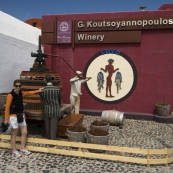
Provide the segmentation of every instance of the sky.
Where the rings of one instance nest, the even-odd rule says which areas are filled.
[[[109,12],[114,12],[135,11],[140,11],[139,7],[142,6],[146,6],[146,10],[151,11],[156,10],[164,4],[168,4],[173,3],[173,0],[0,0],[0,11],[1,11],[10,15],[22,21],[25,21],[32,18],[42,18],[43,15],[56,14],[65,14],[84,13],[88,13]]]

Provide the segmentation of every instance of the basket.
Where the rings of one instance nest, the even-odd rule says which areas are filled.
[[[164,116],[165,117],[169,115],[170,107],[170,105],[162,105],[156,104],[156,111],[158,116]]]
[[[70,141],[79,142],[86,142],[86,137],[85,139],[86,134],[86,130],[85,132],[73,132],[68,129],[67,130],[67,134],[66,135],[68,136],[68,140]]]
[[[106,126],[99,126],[93,125],[91,124],[90,126],[90,130],[97,129],[103,130],[109,132],[109,124],[108,122]],[[105,121],[105,123],[106,123],[106,122]]]
[[[108,145],[109,140],[109,136],[111,135],[103,136],[96,136],[92,135],[87,132],[86,135],[87,139],[87,143],[97,144],[101,144]],[[101,153],[105,152],[105,150],[100,150],[92,149],[88,149],[90,152]]]

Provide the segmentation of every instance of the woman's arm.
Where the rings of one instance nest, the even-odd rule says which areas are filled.
[[[11,94],[8,94],[6,99],[6,103],[5,114],[4,123],[7,124],[8,122],[8,121],[10,114],[10,108],[13,98]]]
[[[28,96],[36,94],[40,92],[42,92],[43,88],[38,89],[40,90],[30,91],[22,91],[22,96]]]

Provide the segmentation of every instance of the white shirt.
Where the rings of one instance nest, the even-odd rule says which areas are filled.
[[[84,83],[89,80],[88,78],[84,80],[79,80],[79,79],[77,76],[75,77],[71,79],[70,78],[71,86],[71,95],[74,96],[82,95],[81,90],[81,83]]]

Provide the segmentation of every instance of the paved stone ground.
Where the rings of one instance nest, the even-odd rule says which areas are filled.
[[[34,152],[29,156],[23,156],[20,158],[15,158],[11,156],[11,150],[7,149],[0,148],[0,173],[64,173],[173,173],[173,163],[170,163],[167,167],[164,165],[152,165],[148,168],[146,165],[138,164],[127,163],[115,161],[111,161],[94,159],[89,159],[83,158],[79,159],[76,157],[65,156],[63,155],[49,154]],[[137,120],[133,120],[125,119],[123,130],[115,126],[110,126],[109,130],[110,134],[109,145],[123,146],[130,147],[158,149],[169,148],[173,148],[173,124],[167,124],[159,123],[152,121]],[[29,137],[37,137],[42,138],[42,128],[30,126],[28,126],[29,133]],[[85,116],[83,123],[83,125],[89,129],[90,124],[95,120],[100,120],[100,117]],[[137,154],[133,154],[133,157],[143,157],[145,156]],[[132,154],[122,154],[125,156],[132,156]],[[58,138],[58,140],[68,140],[63,138]],[[154,156],[151,157],[154,158]]]

